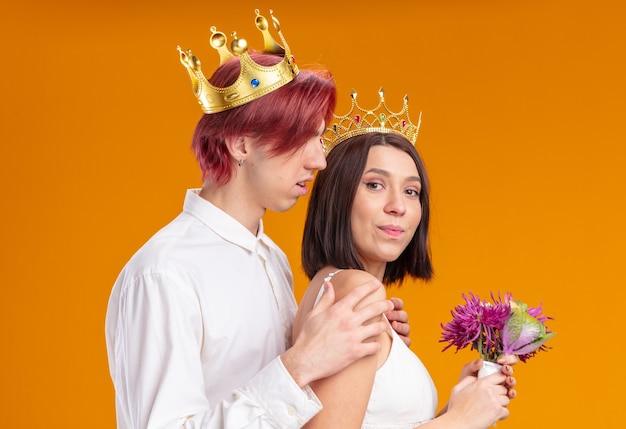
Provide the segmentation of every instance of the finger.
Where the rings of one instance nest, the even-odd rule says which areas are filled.
[[[366,325],[361,325],[357,332],[357,338],[361,341],[373,340],[377,340],[382,333],[386,331],[388,325],[385,321],[376,322],[370,323]]]
[[[502,367],[502,373],[508,376],[511,376],[514,372],[512,366],[507,364]]]
[[[404,305],[403,301],[401,298],[393,297],[389,300],[391,300],[394,306],[394,310],[400,311],[403,309]]]
[[[511,399],[513,399],[517,397],[517,391],[514,389],[510,389],[507,394],[507,396]]]
[[[509,409],[505,407],[503,407],[501,412],[501,416],[500,416],[499,420],[504,420],[509,417],[510,413]]]
[[[462,379],[468,377],[476,377],[478,372],[482,366],[483,362],[479,359],[475,359],[477,360],[472,361],[465,365],[464,366],[461,371],[461,375],[460,378]]]
[[[381,316],[389,310],[392,305],[389,300],[378,301],[372,302],[355,312],[355,323],[362,324],[371,319]]]
[[[508,389],[503,385],[499,384],[494,386],[494,392],[499,396],[507,397],[507,401],[508,399]]]
[[[502,365],[514,365],[518,363],[519,362],[519,358],[515,355],[502,355],[496,362]]]
[[[501,405],[504,407],[507,407],[510,403],[510,399],[507,391],[507,393],[504,394],[499,396]]]
[[[500,372],[501,373],[494,373],[484,377],[484,379],[489,381],[490,383],[502,386],[504,389],[505,387],[504,385],[506,381],[506,376]]]
[[[411,343],[411,340],[409,336],[410,332],[410,326],[406,323],[399,323],[395,321],[390,320],[392,328],[398,335],[400,339],[404,342],[407,347],[410,347]],[[389,321],[389,316],[388,319]]]
[[[505,382],[506,387],[510,389],[516,386],[516,380],[514,377],[508,376]]]
[[[344,310],[354,310],[355,306],[360,302],[367,296],[373,293],[383,286],[379,281],[375,280],[371,280],[355,288],[343,298],[336,303],[341,306],[342,306]],[[377,314],[382,314],[387,311],[389,311],[392,305],[389,301],[385,309]]]
[[[372,341],[370,342],[364,342],[357,348],[355,352],[355,356],[356,360],[368,356],[376,354],[380,349],[380,343],[377,341]]]
[[[334,303],[335,299],[335,293],[333,285],[329,282],[325,282],[323,286],[324,290],[323,294],[314,310],[320,312],[328,308]]]
[[[399,335],[399,338],[404,342],[407,347],[410,347],[412,342],[410,337],[408,336]]]
[[[398,321],[395,321],[391,322],[392,327],[396,332],[397,333],[402,336],[408,336],[410,332],[410,327],[411,326],[406,323],[399,323]]]
[[[407,323],[408,321],[408,315],[405,311],[393,310],[392,311],[388,311],[386,314],[388,320],[392,321],[396,321],[402,323]],[[390,301],[393,303],[393,297]]]
[[[460,390],[461,390],[476,380],[475,377],[469,376],[463,376],[454,388]]]

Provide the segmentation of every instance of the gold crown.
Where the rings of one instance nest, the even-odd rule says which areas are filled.
[[[279,21],[273,16],[273,11],[269,10],[273,24],[284,46],[279,45],[269,32],[268,20],[259,14],[260,10],[256,9],[256,26],[262,33],[264,41],[264,52],[285,56],[280,62],[273,66],[263,66],[254,62],[247,51],[248,47],[246,40],[238,38],[235,31],[230,34],[233,38],[230,51],[226,46],[227,40],[225,33],[217,31],[215,27],[211,27],[212,35],[210,41],[211,46],[218,51],[220,58],[220,65],[235,57],[239,57],[241,67],[239,76],[233,84],[224,88],[214,86],[208,82],[201,69],[201,61],[188,50],[184,51],[178,46],[181,62],[186,68],[191,79],[193,90],[203,111],[208,114],[224,111],[250,102],[288,83],[295,78],[299,71],[294,59],[280,29]]]
[[[363,109],[357,102],[357,94],[353,89],[351,93],[352,104],[348,113],[343,116],[334,115],[334,121],[325,131],[323,138],[323,144],[326,155],[337,145],[349,138],[371,132],[394,133],[402,135],[414,144],[417,138],[421,121],[421,111],[417,125],[412,124],[408,114],[408,96],[405,94],[402,110],[396,113],[392,112],[385,104],[383,88],[379,88],[380,101],[374,109],[368,110]]]

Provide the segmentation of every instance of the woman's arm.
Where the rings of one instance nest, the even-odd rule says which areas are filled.
[[[352,429],[357,429],[361,428],[369,400],[377,368],[385,360],[390,348],[390,339],[386,332],[377,337],[369,340],[383,343],[379,353],[360,359],[335,375],[311,383],[310,386],[323,404],[323,409],[304,427],[308,429],[327,429],[331,428]],[[338,300],[356,287],[372,279],[371,275],[363,271],[355,270],[345,270],[335,275],[332,280]],[[385,299],[385,291],[381,288],[378,296],[371,295],[360,303],[356,309],[365,306],[370,302]]]

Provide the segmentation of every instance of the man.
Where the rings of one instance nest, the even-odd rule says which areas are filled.
[[[365,341],[386,329],[383,322],[369,323],[385,311],[403,334],[407,334],[406,313],[389,301],[377,301],[367,306],[359,306],[360,301],[382,285],[366,283],[335,304],[332,285],[326,285],[326,294],[306,323],[297,341],[291,346],[291,329],[296,307],[289,264],[283,252],[264,234],[262,218],[266,210],[287,211],[307,190],[316,170],[326,167],[320,136],[335,107],[335,85],[328,74],[299,70],[274,18],[284,49],[269,36],[266,19],[257,12],[256,22],[265,39],[265,54],[248,54],[243,39],[234,39],[235,57],[225,46],[226,36],[214,29],[210,44],[220,52],[221,64],[209,81],[202,74],[199,60],[188,51],[180,50],[181,60],[189,72],[197,99],[205,113],[195,129],[192,145],[204,177],[203,188],[187,192],[183,212],[148,241],[126,265],[113,288],[107,313],[106,330],[109,365],[115,386],[118,428],[299,428],[322,408],[308,384],[337,372],[362,357],[377,352],[377,343]]]

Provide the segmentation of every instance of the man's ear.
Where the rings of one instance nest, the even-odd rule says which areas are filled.
[[[248,155],[248,145],[247,147],[248,139],[244,136],[239,136],[226,139],[226,146],[230,154],[236,161],[245,160]]]

